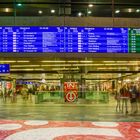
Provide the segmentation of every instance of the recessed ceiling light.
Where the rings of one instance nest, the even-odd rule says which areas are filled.
[[[19,6],[19,7],[23,5],[20,3],[18,3],[17,6]]]
[[[39,9],[38,13],[41,14],[44,12],[40,10]]]
[[[52,8],[51,13],[55,13],[55,10],[53,9]]]
[[[80,12],[79,11],[78,16],[82,16],[82,13]]]
[[[115,13],[120,13],[120,10],[116,10]]]
[[[5,8],[5,12],[9,12],[11,10],[9,8]]]
[[[91,14],[93,12],[89,11],[88,10],[88,14]]]
[[[137,13],[140,12],[140,9],[137,9],[136,11]]]
[[[88,7],[93,7],[93,4],[89,4]]]
[[[131,7],[130,9],[129,7],[128,12],[131,13],[132,11]]]

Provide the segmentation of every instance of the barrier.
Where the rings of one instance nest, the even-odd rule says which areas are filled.
[[[60,92],[61,91],[54,91],[56,92],[52,91],[54,92],[48,91],[38,91],[36,92],[35,93],[35,103],[37,104],[45,101],[52,100],[56,100],[62,98],[60,95],[61,95]]]
[[[104,91],[96,92],[98,91],[89,91],[91,92],[86,92],[86,99],[95,101],[104,103],[108,103],[109,101],[109,96],[108,92]]]

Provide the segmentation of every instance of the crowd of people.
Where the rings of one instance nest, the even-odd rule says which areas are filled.
[[[5,89],[4,91],[0,90],[0,95],[3,100],[3,102],[9,102],[10,101],[12,103],[16,103],[17,101],[17,96],[21,95],[20,96],[22,97],[23,101],[28,101],[26,100],[32,101],[32,95],[33,95],[35,91],[34,92],[33,88],[28,88],[27,85],[22,85],[24,86],[18,89],[14,88]]]
[[[139,110],[140,112],[140,84],[136,84],[132,82],[131,83],[125,84],[122,85],[118,91],[116,89],[115,94],[115,98],[117,101],[116,110],[117,112],[121,112],[127,114],[129,113],[129,104],[128,106],[130,100],[130,105],[131,111],[130,109],[130,114],[137,114],[138,112]]]

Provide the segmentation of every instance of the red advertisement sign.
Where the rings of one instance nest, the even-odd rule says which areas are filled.
[[[76,82],[64,82],[64,95],[65,101],[72,102],[76,101],[78,98],[78,83]]]

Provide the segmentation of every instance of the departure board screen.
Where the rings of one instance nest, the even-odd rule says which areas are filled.
[[[0,74],[6,74],[10,72],[10,65],[8,64],[0,64]]]
[[[140,29],[136,29],[130,28],[129,31],[129,52],[132,53],[140,53]]]
[[[127,28],[97,27],[78,27],[56,26],[1,26],[0,29],[0,52],[7,53],[62,53],[130,53],[135,53],[140,52],[140,40],[139,36],[140,32],[140,29]]]

